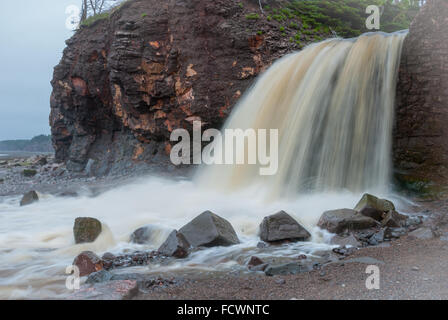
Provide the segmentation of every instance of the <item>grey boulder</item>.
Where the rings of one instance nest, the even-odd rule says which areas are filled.
[[[362,215],[356,211],[351,209],[341,209],[337,210],[333,210],[324,212],[320,218],[318,225],[321,229],[324,229],[332,233],[338,234],[342,234],[348,231],[357,231],[366,229],[378,226],[379,223],[375,220],[369,217]]]
[[[162,244],[158,250],[160,253],[166,256],[172,256],[178,258],[183,258],[187,257],[189,253],[190,245],[184,236],[184,235],[175,230],[173,230],[168,237],[166,241]]]
[[[221,246],[228,246],[238,244],[240,242],[233,227],[228,221],[209,211],[205,211],[179,230],[179,232],[183,235],[190,245],[194,247],[198,247],[202,246],[206,247]]]
[[[283,211],[281,211],[275,214],[264,218],[260,226],[260,236],[261,240],[268,242],[272,242],[285,240],[304,241],[309,240],[311,234],[294,219],[290,215]]]
[[[20,202],[20,206],[24,206],[29,205],[35,202],[39,201],[39,199],[38,195],[36,191],[31,191],[27,193],[25,193]]]

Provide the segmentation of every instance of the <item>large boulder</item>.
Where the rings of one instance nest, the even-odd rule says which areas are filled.
[[[377,197],[367,193],[362,196],[362,198],[357,204],[354,209],[364,215],[374,219],[378,221],[382,220],[387,212],[395,210],[395,206],[391,201],[384,199],[380,199]]]
[[[342,234],[348,231],[357,231],[370,228],[377,227],[379,223],[373,219],[362,215],[356,211],[351,209],[340,209],[338,210],[333,210],[324,212],[320,218],[318,225],[321,228],[327,230],[332,233],[338,234]]]
[[[158,250],[158,252],[166,256],[172,256],[178,258],[183,258],[187,257],[189,253],[190,245],[184,236],[184,235],[175,230],[173,230],[168,237],[166,241],[162,244]]]
[[[20,202],[20,206],[24,206],[29,205],[35,202],[39,201],[39,199],[38,195],[36,191],[29,191],[29,192],[25,194],[22,198]]]
[[[261,240],[268,242],[280,241],[285,240],[304,241],[308,240],[312,235],[294,219],[290,215],[283,211],[281,211],[275,214],[265,217],[260,225],[260,236]]]
[[[206,211],[201,214],[179,230],[179,231],[192,246],[196,247],[203,246],[207,247],[220,246],[228,246],[236,244],[240,242],[233,227],[228,221],[209,211]]]
[[[90,251],[85,251],[80,254],[74,259],[73,264],[74,266],[78,267],[79,271],[79,276],[85,276],[103,269],[103,262],[94,252]]]
[[[80,217],[75,219],[75,221],[73,229],[75,241],[76,244],[94,242],[100,234],[102,230],[102,225],[100,221],[94,218],[86,217]]]

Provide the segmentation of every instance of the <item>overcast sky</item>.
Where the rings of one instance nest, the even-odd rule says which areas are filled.
[[[0,0],[0,140],[28,138],[41,134],[50,134],[48,119],[50,110],[49,99],[51,92],[51,80],[54,66],[58,64],[65,46],[65,40],[71,37],[73,32],[66,28],[66,20],[70,16],[64,12],[69,5],[80,5],[81,0],[16,0],[12,1]]]

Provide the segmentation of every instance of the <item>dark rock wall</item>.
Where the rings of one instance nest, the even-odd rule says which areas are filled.
[[[170,147],[169,138],[172,130],[178,128],[191,129],[193,120],[201,120],[206,127],[220,127],[235,103],[256,76],[274,60],[294,49],[294,44],[279,36],[277,21],[268,24],[246,19],[247,9],[258,10],[258,1],[250,0],[169,0],[162,3],[158,0],[135,0],[127,3],[110,17],[80,30],[69,40],[62,59],[54,72],[50,121],[57,160],[68,162],[68,169],[81,172],[89,162],[88,168],[95,174],[106,174],[110,168],[118,170],[140,163],[168,163]]]
[[[396,171],[396,179],[406,187],[415,188],[415,192],[432,184],[446,185],[448,174],[448,15],[448,0],[429,0],[411,24],[409,35],[405,39],[399,75],[394,143],[394,159]]]

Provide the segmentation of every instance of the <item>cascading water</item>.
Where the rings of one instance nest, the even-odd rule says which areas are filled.
[[[157,249],[172,229],[178,229],[203,211],[210,210],[229,220],[241,240],[241,244],[229,247],[219,247],[196,251],[190,257],[164,265],[153,265],[129,272],[178,272],[238,269],[244,271],[248,259],[254,254],[263,258],[275,257],[278,261],[289,257],[295,259],[300,254],[310,254],[328,247],[321,232],[315,227],[320,216],[325,210],[355,206],[363,189],[387,187],[390,164],[391,134],[396,74],[404,33],[390,35],[373,34],[350,40],[335,39],[316,44],[276,62],[258,81],[238,105],[228,121],[226,128],[279,129],[279,170],[275,176],[258,176],[258,166],[229,166],[219,165],[200,168],[196,181],[175,181],[150,177],[109,191],[95,197],[87,195],[71,199],[42,195],[38,203],[25,207],[19,207],[20,196],[0,198],[0,298],[46,298],[63,297],[71,293],[65,288],[66,270],[76,255],[85,250],[91,250],[101,255],[106,251],[119,254],[125,251]],[[311,242],[297,242],[260,251],[256,246],[258,241],[257,230],[263,217],[284,209],[312,233]],[[74,219],[81,216],[97,217],[103,224],[103,232],[94,243],[74,245],[72,228]],[[147,224],[153,225],[154,235],[148,245],[129,244],[129,236],[135,229]],[[260,185],[268,189],[272,201],[266,203],[266,196],[258,191]],[[315,194],[296,194],[301,190],[313,190]],[[223,194],[222,189],[226,191],[240,189],[230,194]],[[386,189],[376,195],[385,195]],[[395,198],[395,204],[400,206],[400,202]],[[286,193],[295,197],[285,198]]]
[[[332,39],[310,46],[303,51],[286,56],[274,64],[256,83],[237,106],[225,125],[225,129],[278,129],[279,139],[279,159],[278,174],[271,176],[260,176],[257,165],[216,165],[202,168],[198,175],[199,184],[217,186],[230,190],[257,184],[267,188],[270,194],[275,196],[296,195],[298,191],[334,191],[346,189],[356,191],[385,189],[389,181],[391,161],[391,142],[396,82],[402,45],[406,32],[392,34],[374,33],[364,35],[356,39]]]

